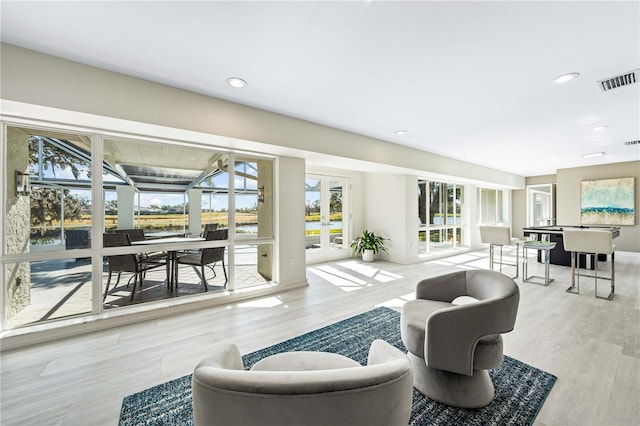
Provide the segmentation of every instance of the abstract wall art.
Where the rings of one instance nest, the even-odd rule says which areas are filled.
[[[609,179],[587,180],[581,182],[581,224],[588,225],[635,225],[635,177],[627,177],[625,178],[615,178]]]

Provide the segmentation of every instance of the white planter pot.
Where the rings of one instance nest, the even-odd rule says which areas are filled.
[[[374,258],[374,251],[372,250],[364,250],[362,253],[362,260],[365,262],[373,262]]]

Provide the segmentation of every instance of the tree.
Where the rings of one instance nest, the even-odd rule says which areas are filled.
[[[54,177],[56,176],[56,168],[64,170],[69,169],[75,178],[78,180],[83,172],[89,180],[91,176],[89,163],[80,159],[76,156],[62,150],[47,142],[47,138],[39,136],[29,136],[30,143],[29,158],[32,172],[37,172],[37,168],[39,164],[39,157],[42,156],[42,162],[43,172],[50,169]],[[42,153],[39,148],[40,141],[42,141]]]
[[[105,212],[108,214],[113,214],[117,213],[117,201],[115,200],[110,200],[105,202]]]
[[[342,212],[342,193],[340,192],[331,192],[330,203],[330,211],[333,212]]]
[[[34,187],[31,191],[30,198],[31,226],[51,226],[53,223],[61,221],[62,216],[61,189],[41,187]],[[88,200],[70,194],[68,189],[64,189],[64,216],[65,220],[79,220],[89,205]],[[45,231],[41,229],[41,235]]]

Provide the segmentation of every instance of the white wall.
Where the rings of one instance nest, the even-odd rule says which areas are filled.
[[[380,255],[381,258],[404,264],[416,262],[420,260],[417,254],[418,240],[417,226],[418,208],[417,185],[418,177],[414,175],[388,174],[373,174],[367,173],[364,180],[364,191],[366,195],[364,207],[365,211],[363,227],[390,240],[385,243],[389,253]]]
[[[275,197],[277,201],[277,212],[275,216],[279,218],[276,229],[278,245],[277,250],[279,262],[277,266],[277,279],[279,283],[298,283],[302,281],[306,282],[305,241],[305,220],[304,197],[305,162],[299,158],[280,157],[277,162],[277,193]],[[300,200],[300,202],[294,202],[290,200]]]

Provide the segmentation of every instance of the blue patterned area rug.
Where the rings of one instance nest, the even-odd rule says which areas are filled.
[[[556,380],[555,376],[504,355],[502,366],[490,371],[495,387],[495,398],[488,406],[478,409],[463,409],[446,406],[429,399],[414,389],[413,406],[410,425],[531,425],[537,415]],[[400,335],[400,313],[387,308],[377,308],[372,310],[261,350],[243,356],[244,365],[247,369],[260,359],[273,354],[288,351],[312,350],[338,353],[351,358],[365,365],[370,344],[375,339],[383,339],[405,352]],[[139,425],[192,425],[191,374],[124,397],[119,422],[120,426]]]

